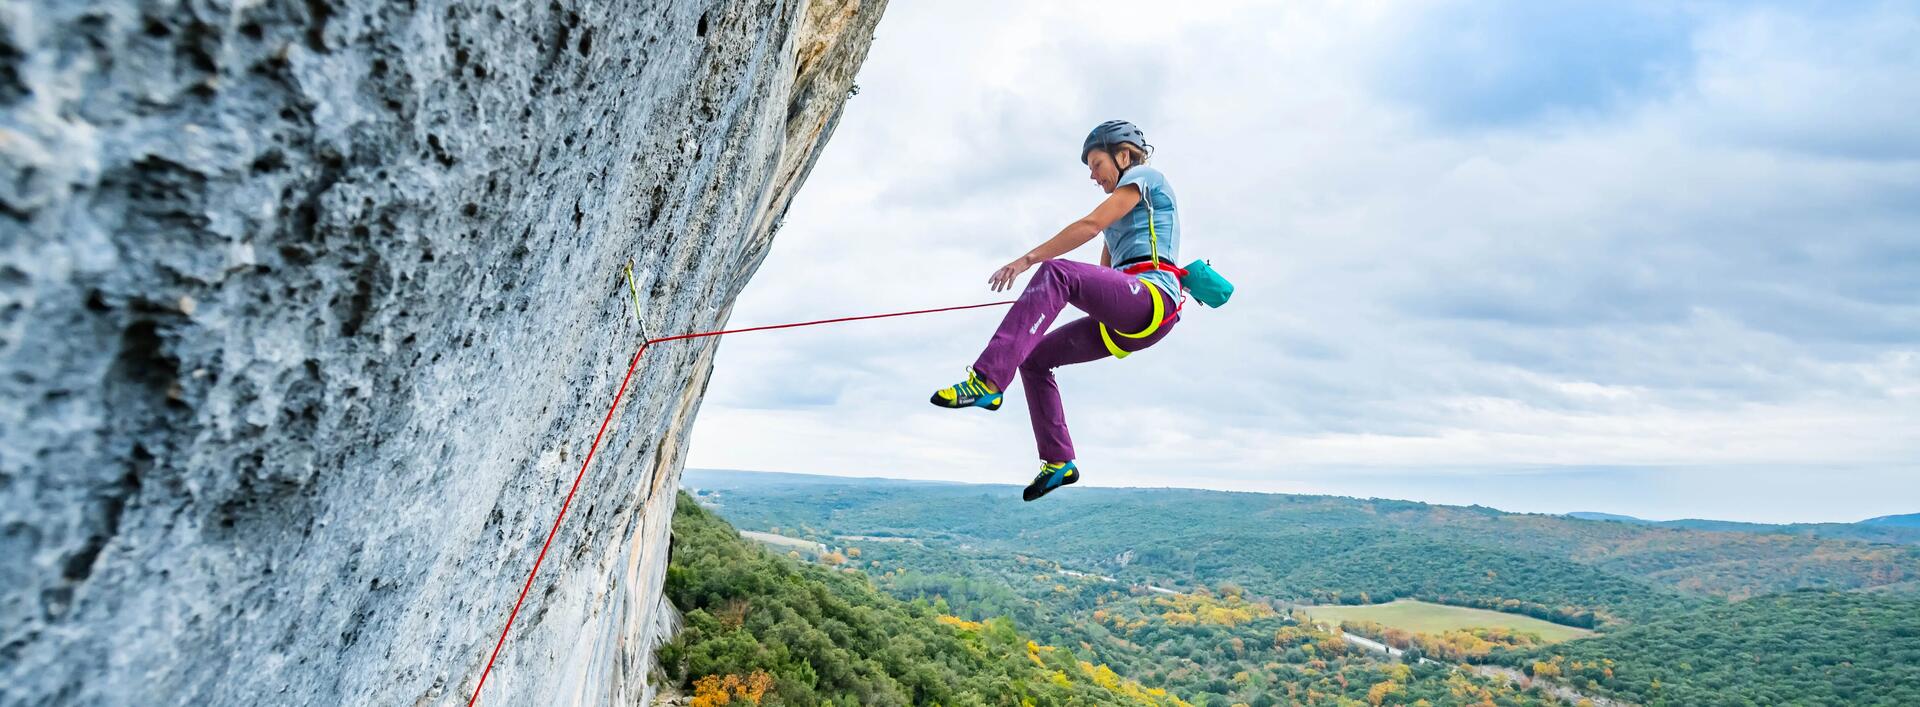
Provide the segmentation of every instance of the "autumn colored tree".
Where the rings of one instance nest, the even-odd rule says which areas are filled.
[[[773,683],[773,678],[763,671],[756,670],[745,677],[735,674],[705,676],[694,682],[695,692],[690,707],[718,707],[732,704],[737,697],[742,704],[757,707]]]
[[[1370,686],[1366,696],[1367,701],[1375,707],[1380,707],[1388,696],[1404,692],[1404,688],[1401,684],[1390,681],[1383,681]]]

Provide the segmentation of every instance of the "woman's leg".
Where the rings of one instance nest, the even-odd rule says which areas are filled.
[[[1040,263],[1026,288],[1004,318],[973,366],[975,372],[1004,392],[1016,371],[1028,357],[1067,304],[1073,304],[1095,320],[1123,333],[1138,331],[1149,325],[1153,312],[1153,298],[1150,287],[1136,277],[1090,263],[1055,259]],[[1170,308],[1174,302],[1168,301],[1163,304]]]
[[[1053,371],[1057,367],[1087,362],[1111,356],[1098,332],[1099,322],[1091,317],[1085,317],[1068,323],[1047,334],[1031,352],[1019,369],[1039,456],[1043,462],[1064,462],[1076,459],[1065,417],[1064,408]],[[1141,339],[1120,339],[1115,342],[1129,353],[1149,347],[1167,335],[1177,321],[1164,324],[1153,334]]]
[[[1095,360],[1110,356],[1098,333],[1098,322],[1090,317],[1084,317],[1062,326],[1047,334],[1018,368],[1022,382],[1039,457],[1044,462],[1064,462],[1076,459],[1057,383],[1052,370],[1056,367]]]

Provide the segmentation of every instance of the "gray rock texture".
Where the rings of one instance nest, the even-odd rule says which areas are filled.
[[[834,126],[883,8],[884,0],[6,0],[0,7],[0,705],[465,705],[641,336],[622,270],[633,262],[650,335],[717,328],[764,255],[787,205]],[[636,704],[646,699],[651,650],[674,621],[660,591],[685,433],[703,392],[717,339],[657,345],[645,355],[481,696],[481,704]]]

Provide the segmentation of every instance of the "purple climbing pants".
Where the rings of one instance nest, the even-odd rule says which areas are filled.
[[[1150,347],[1168,334],[1178,319],[1165,323],[1149,336],[1137,339],[1119,336],[1118,332],[1135,333],[1148,327],[1154,313],[1152,287],[1135,276],[1094,264],[1055,259],[1042,262],[973,365],[973,370],[1000,390],[1007,390],[1016,370],[1020,373],[1040,459],[1046,462],[1063,462],[1075,459],[1059,391],[1052,368],[1110,357],[1097,325],[1106,323],[1117,346],[1128,353]],[[1047,331],[1068,303],[1089,314],[1051,331]],[[1160,293],[1168,313],[1175,307],[1178,293]]]

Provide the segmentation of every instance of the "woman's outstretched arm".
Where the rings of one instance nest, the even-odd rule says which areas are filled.
[[[992,291],[1003,291],[1010,288],[1017,276],[1033,265],[1064,254],[1084,244],[1138,204],[1141,194],[1136,186],[1129,184],[1117,189],[1088,215],[1066,226],[1059,233],[997,271],[989,278]],[[1103,264],[1108,257],[1103,248]]]

